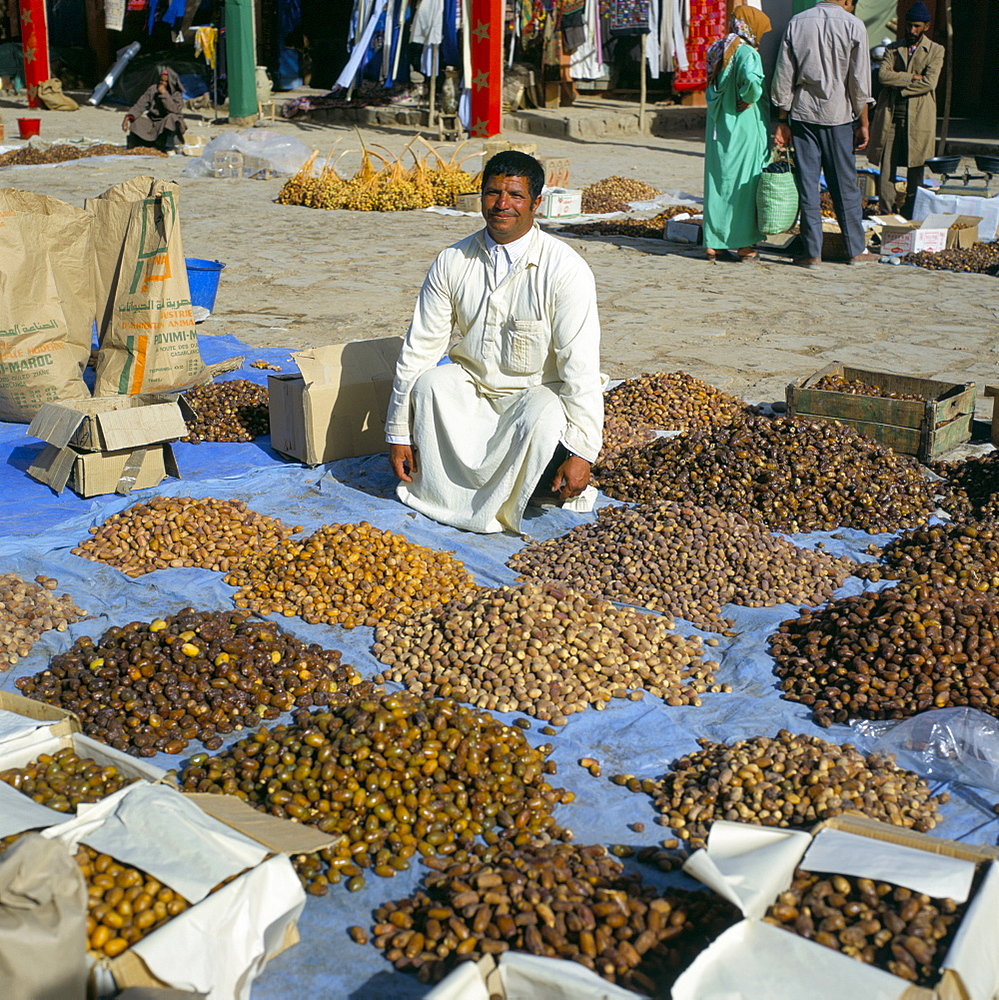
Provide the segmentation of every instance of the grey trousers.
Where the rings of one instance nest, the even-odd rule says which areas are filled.
[[[795,175],[800,199],[800,231],[806,257],[818,258],[822,256],[822,236],[819,179],[820,171],[824,173],[838,222],[844,235],[848,257],[854,257],[866,251],[866,241],[862,225],[862,208],[861,195],[856,182],[856,164],[854,150],[854,127],[852,123],[832,126],[819,125],[790,119],[797,167]]]

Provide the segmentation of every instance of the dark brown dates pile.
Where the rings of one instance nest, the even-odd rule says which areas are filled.
[[[871,532],[888,531],[923,523],[935,508],[933,485],[923,476],[914,460],[877,445],[845,426],[796,418],[752,416],[733,424],[715,428],[700,428],[673,439],[659,439],[643,447],[629,449],[602,471],[601,484],[605,492],[618,500],[645,502],[657,499],[710,505],[757,519],[772,529],[793,533],[849,527]]]
[[[882,577],[902,580],[906,584],[941,584],[982,593],[989,592],[994,594],[999,586],[999,522],[952,522],[913,529],[892,540],[883,550],[882,565],[867,571],[867,575],[875,579]]]
[[[194,421],[188,423],[188,434],[182,440],[197,444],[204,441],[221,442],[247,442],[270,433],[268,401],[269,395],[267,386],[241,379],[199,385],[184,393],[184,397],[196,414]]]
[[[988,595],[950,587],[899,586],[879,593],[867,593],[838,600],[818,610],[802,610],[798,619],[783,622],[769,643],[785,698],[811,706],[817,724],[824,726],[854,718],[903,719],[927,709],[968,706],[999,716],[999,663],[996,644],[999,633],[999,602]]]
[[[935,985],[939,977],[939,963],[946,954],[966,906],[951,899],[935,899],[904,887],[870,879],[812,873],[798,869],[791,885],[768,910],[763,920],[866,963],[874,965],[911,982],[926,986]]]
[[[196,755],[180,775],[183,789],[236,795],[257,809],[317,826],[324,833],[344,835],[337,845],[317,854],[298,857],[295,865],[310,894],[325,895],[329,885],[345,880],[352,891],[363,887],[365,872],[388,877],[408,868],[413,855],[449,855],[480,837],[493,844],[503,835],[519,844],[539,834],[562,836],[551,813],[556,804],[572,801],[573,793],[551,787],[545,776],[556,773],[554,763],[546,761],[551,745],[532,748],[518,728],[502,724],[489,715],[448,700],[423,698],[401,691],[324,712],[296,714],[296,724],[261,730],[217,756]]]
[[[936,462],[931,464],[932,471],[941,476],[948,482],[949,490],[941,501],[941,506],[955,518],[966,519],[994,518],[999,514],[999,451],[993,451],[986,454],[952,462]]]
[[[532,843],[522,845],[475,846],[467,859],[430,863],[436,870],[427,877],[427,889],[408,898],[384,904],[375,911],[374,943],[399,970],[415,971],[422,982],[438,982],[458,963],[512,950],[578,962],[608,980],[648,995],[666,996],[673,982],[708,943],[739,918],[733,906],[708,892],[671,889],[664,895],[642,884],[640,876],[624,876],[622,865],[601,846]]]
[[[903,262],[930,269],[947,270],[995,275],[999,275],[999,244],[978,242],[969,248],[954,247],[935,252],[923,251],[907,254],[901,258]]]
[[[88,735],[136,756],[180,753],[191,740],[201,740],[210,750],[220,747],[223,736],[238,728],[257,725],[295,707],[340,704],[372,690],[351,667],[340,664],[340,652],[301,642],[271,623],[252,619],[247,612],[196,612],[188,607],[176,615],[148,623],[135,622],[108,630],[96,641],[84,636],[68,651],[53,658],[48,669],[15,682],[24,695],[76,712]]]
[[[875,384],[867,383],[859,379],[847,379],[843,376],[830,374],[823,377],[813,384],[808,385],[810,389],[832,391],[856,395],[861,395],[899,400],[925,401],[924,397],[914,394],[890,392]]]
[[[746,414],[749,408],[746,402],[682,371],[647,373],[638,378],[629,379],[609,390],[605,395],[605,417],[618,417],[635,425],[644,423],[660,430],[686,430],[697,426],[726,424]]]

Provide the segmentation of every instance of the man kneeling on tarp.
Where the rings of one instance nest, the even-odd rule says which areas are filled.
[[[602,377],[599,370],[599,324],[592,272],[580,256],[566,244],[543,232],[533,220],[541,200],[544,172],[536,158],[510,150],[493,156],[484,167],[481,206],[486,227],[440,253],[425,278],[398,363],[386,425],[392,469],[401,481],[396,492],[404,503],[440,522],[477,532],[518,531],[527,503],[552,500],[588,511],[596,492],[589,486],[590,468],[602,445]],[[452,364],[437,365],[453,339],[449,355]]]

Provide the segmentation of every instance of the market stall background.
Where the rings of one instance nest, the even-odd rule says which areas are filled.
[[[84,500],[69,491],[58,497],[23,471],[42,444],[26,437],[24,424],[0,426],[0,459],[4,466],[4,488],[0,501],[0,554],[6,570],[30,580],[40,573],[52,578],[93,616],[60,632],[45,632],[28,657],[0,678],[0,689],[15,690],[16,679],[44,669],[49,659],[81,636],[99,637],[110,626],[154,619],[192,605],[197,611],[230,609],[234,591],[218,573],[195,569],[162,570],[132,579],[112,567],[75,557],[70,550],[110,514],[155,495],[228,498],[244,500],[251,509],[313,530],[321,524],[366,522],[404,535],[412,542],[455,553],[484,587],[513,583],[516,575],[504,563],[525,541],[513,535],[477,536],[438,524],[402,506],[396,499],[385,455],[348,459],[311,469],[284,460],[271,449],[267,437],[246,444],[175,444],[181,478],[129,496]],[[724,611],[736,624],[709,654],[719,661],[718,680],[732,685],[732,693],[704,694],[701,707],[669,707],[647,694],[639,701],[613,700],[603,712],[590,709],[574,716],[553,738],[540,735],[537,721],[525,734],[532,743],[552,742],[559,771],[552,781],[577,793],[575,803],[555,809],[557,822],[574,830],[575,842],[645,846],[671,834],[656,824],[652,800],[609,782],[608,775],[624,770],[640,777],[660,777],[677,756],[696,750],[698,737],[727,742],[786,729],[841,743],[851,742],[855,731],[845,724],[823,729],[811,722],[807,707],[780,699],[766,641],[779,622],[797,615],[792,605],[750,610],[729,605]],[[352,894],[339,884],[323,898],[310,897],[300,924],[302,943],[274,959],[252,989],[255,1000],[310,994],[370,999],[422,997],[429,989],[412,976],[395,971],[373,946],[353,944],[345,932],[349,925],[369,926],[373,909],[381,902],[406,896],[416,888],[425,870],[416,865],[391,879],[371,877],[364,889]],[[931,784],[952,794],[934,835],[974,843],[995,843],[999,832],[993,793],[964,786]],[[371,654],[372,629],[305,624],[300,618],[279,618],[279,624],[297,637],[343,651],[343,658],[369,679],[383,667]],[[249,348],[231,337],[201,338],[206,363],[242,355],[294,370],[286,351]],[[860,558],[871,540],[883,543],[887,537],[844,530],[793,536],[798,545],[825,544],[827,550]],[[556,510],[530,513],[523,530],[536,539],[559,536],[586,517]],[[655,884],[694,884],[682,874],[663,874],[630,858],[626,863]],[[151,763],[174,769],[201,747],[194,742],[182,756],[156,755]],[[837,596],[890,585],[849,578]],[[225,377],[266,382],[266,372],[246,367]],[[604,776],[593,777],[576,762],[584,756],[600,760]],[[680,634],[711,635],[678,620]],[[636,820],[646,825],[641,835],[628,829]],[[236,731],[226,739],[227,746],[244,735]],[[498,715],[508,723],[518,716]]]

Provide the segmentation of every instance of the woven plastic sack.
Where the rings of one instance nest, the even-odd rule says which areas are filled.
[[[799,201],[793,165],[786,150],[778,148],[774,152],[771,161],[762,171],[757,190],[757,213],[759,229],[765,236],[786,232],[793,226],[798,214]]]

